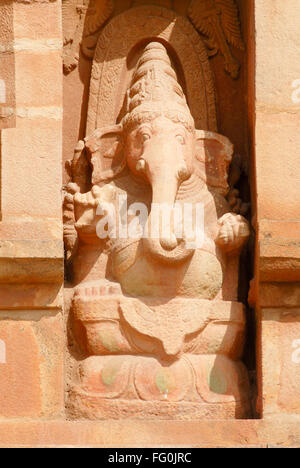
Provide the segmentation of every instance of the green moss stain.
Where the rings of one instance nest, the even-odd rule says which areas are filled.
[[[227,388],[227,381],[225,376],[221,370],[217,368],[213,368],[210,373],[208,377],[208,382],[210,390],[215,393],[220,394],[226,394]]]
[[[213,340],[208,344],[206,352],[208,353],[206,354],[215,354],[219,351],[220,347],[220,344],[218,339],[214,340]]]
[[[117,363],[109,362],[104,367],[101,374],[103,384],[109,386],[113,384],[114,384],[120,369],[122,365],[121,361]]]
[[[111,332],[102,330],[102,331],[99,332],[99,338],[102,345],[102,346],[110,352],[112,353],[116,353],[120,351],[119,345]]]
[[[156,375],[155,379],[155,383],[160,393],[165,394],[170,392],[175,389],[176,385],[174,377],[169,370],[165,369],[160,369]]]

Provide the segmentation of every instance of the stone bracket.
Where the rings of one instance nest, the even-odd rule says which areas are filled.
[[[63,247],[61,223],[56,220],[28,220],[16,222],[0,222],[0,309],[39,309],[58,308],[62,306],[62,295],[61,290],[64,277],[64,251]]]
[[[295,282],[300,281],[300,221],[284,221],[262,220],[259,224],[259,268],[260,282]]]

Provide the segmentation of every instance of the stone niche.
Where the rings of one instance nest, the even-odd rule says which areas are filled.
[[[246,299],[251,271],[250,210],[247,115],[247,11],[243,2],[162,1],[122,1],[84,2],[80,7],[73,1],[63,2],[65,44],[64,51],[64,142],[65,173],[64,232],[66,259],[65,299],[69,349],[67,360],[67,415],[73,419],[169,419],[190,420],[250,418],[254,416],[252,379],[255,368],[253,340]],[[190,207],[194,224],[201,219],[201,230],[185,231],[186,206]],[[163,232],[164,205],[171,208],[169,232]],[[106,204],[116,216],[112,221]]]
[[[0,447],[183,447],[290,447],[300,445],[300,229],[299,36],[300,0],[40,0],[0,0],[0,290]]]

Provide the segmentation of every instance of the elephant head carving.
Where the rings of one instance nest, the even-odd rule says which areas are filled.
[[[227,173],[233,150],[232,144],[227,138],[215,133],[196,129],[193,118],[165,47],[160,42],[152,42],[146,46],[133,75],[126,97],[124,115],[120,122],[116,125],[98,129],[85,140],[86,151],[92,167],[92,185],[101,185],[119,175],[127,166],[136,179],[143,183],[150,184],[152,189],[152,203],[173,205],[180,185],[194,174],[208,186],[212,187],[223,195],[227,194]],[[186,249],[184,239],[177,239],[174,234],[170,239],[162,238],[158,241],[146,238],[145,242],[153,254],[169,261],[180,260],[193,253]]]

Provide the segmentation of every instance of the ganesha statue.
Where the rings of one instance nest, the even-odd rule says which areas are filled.
[[[183,88],[164,41],[151,39],[142,47],[131,76],[120,114],[114,124],[94,129],[76,149],[74,158],[69,166],[72,179],[66,189],[65,214],[65,237],[69,266],[73,274],[74,292],[71,303],[70,326],[78,351],[74,375],[69,388],[68,408],[73,417],[95,419],[139,418],[177,419],[244,418],[249,416],[249,387],[247,370],[241,360],[244,345],[245,325],[244,306],[237,299],[239,255],[249,236],[248,222],[243,216],[231,212],[226,198],[229,189],[227,179],[234,147],[226,137],[208,130],[197,129]]]

